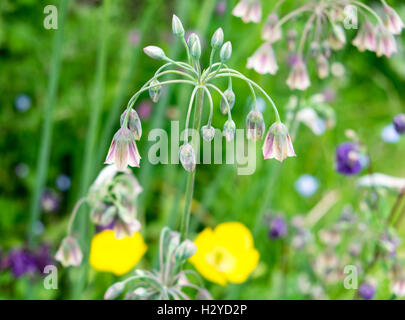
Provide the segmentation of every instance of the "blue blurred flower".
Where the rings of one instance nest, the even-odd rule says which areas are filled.
[[[70,188],[71,184],[71,180],[70,177],[64,174],[61,174],[57,177],[56,182],[57,188],[61,191],[66,191]]]
[[[309,174],[302,174],[296,181],[294,185],[296,190],[301,196],[305,197],[309,197],[311,196],[318,190],[319,184],[318,180],[313,176]]]
[[[389,124],[382,129],[381,133],[381,137],[385,142],[395,144],[393,143],[397,143],[400,139],[400,136],[396,130],[393,124]]]
[[[394,118],[393,123],[395,129],[398,134],[404,134],[405,132],[405,114],[399,114]]]
[[[50,190],[45,190],[47,191],[44,191],[41,197],[41,206],[44,212],[56,212],[59,208],[60,204],[60,200],[57,194],[54,192]]]
[[[24,94],[18,94],[15,99],[15,106],[18,112],[24,112],[26,111],[30,108],[31,104],[31,99],[28,95]]]

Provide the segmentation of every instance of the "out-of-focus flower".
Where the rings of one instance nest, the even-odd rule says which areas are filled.
[[[353,175],[357,174],[362,171],[363,165],[361,159],[361,155],[359,150],[357,144],[353,143],[343,143],[337,147],[336,152],[336,170],[340,173],[344,175]]]
[[[309,197],[313,195],[317,190],[319,186],[319,182],[318,181],[314,176],[307,174],[302,174],[296,181],[294,185],[296,190],[301,196],[305,197]]]
[[[394,37],[390,31],[389,31],[385,28],[380,27],[378,30],[377,42],[376,53],[378,57],[380,57],[384,55],[388,57],[391,57],[391,55],[397,52],[397,45]]]
[[[401,279],[398,279],[393,281],[391,285],[391,292],[397,296],[395,297],[401,298],[405,296],[405,278]]]
[[[225,286],[228,282],[235,283],[241,283],[245,281],[257,265],[259,258],[259,253],[254,247],[253,238],[251,232],[242,224],[238,222],[229,222],[220,224],[213,230],[209,228],[204,229],[197,237],[194,243],[197,247],[197,252],[189,260],[195,267],[202,276],[211,281]]]
[[[217,3],[216,10],[215,10],[217,15],[221,16],[225,13],[227,6],[226,1],[224,0],[222,0]]]
[[[41,197],[41,206],[44,212],[55,212],[59,209],[60,205],[60,201],[59,197],[54,191],[50,190],[45,190],[47,191],[44,191]]]
[[[122,171],[125,170],[128,165],[134,167],[139,167],[139,163],[141,158],[137,149],[134,136],[132,132],[127,128],[120,128],[114,136],[106,159],[104,164],[115,164],[118,170]]]
[[[329,63],[325,56],[321,54],[317,58],[317,67],[318,77],[321,79],[323,79],[329,76]]]
[[[399,114],[394,118],[393,122],[395,129],[398,134],[404,134],[405,132],[405,114]]]
[[[287,84],[291,90],[297,89],[298,90],[306,90],[310,85],[310,81],[306,65],[303,59],[299,57],[298,59],[293,65],[288,78],[287,80]]]
[[[14,277],[20,277],[26,274],[34,274],[37,270],[37,266],[35,256],[30,252],[26,249],[15,249],[10,252],[7,258],[7,265],[9,266]]]
[[[263,116],[261,112],[257,110],[251,110],[248,115],[246,121],[246,133],[247,139],[251,139],[249,140],[256,141],[262,139],[264,135],[265,131],[265,126]]]
[[[313,109],[309,107],[305,108],[303,108],[297,112],[296,116],[296,120],[303,123],[304,124],[311,129],[314,134],[320,136],[318,135],[322,135],[325,132],[326,128],[326,121],[318,116],[317,112]]]
[[[18,177],[20,178],[24,178],[28,176],[29,172],[29,168],[27,164],[23,163],[19,163],[15,168],[15,172]]]
[[[380,242],[382,246],[391,258],[397,257],[396,256],[396,252],[401,243],[401,238],[392,233],[388,231],[385,231],[381,237]]]
[[[310,243],[313,237],[309,229],[305,226],[305,222],[303,217],[301,216],[296,216],[292,219],[291,223],[293,230],[292,244],[293,248],[298,249],[303,249],[306,245]]]
[[[137,232],[130,236],[126,236],[120,239],[115,238],[114,230],[104,230],[94,236],[91,242],[90,255],[89,260],[92,267],[98,271],[111,272],[117,275],[122,275],[130,271],[140,260],[146,251],[147,248],[141,235]]]
[[[132,30],[131,29],[128,35],[128,39],[129,43],[133,46],[135,46],[139,44],[141,38],[141,34],[139,30],[135,29]]]
[[[247,69],[254,69],[257,73],[264,74],[268,73],[273,75],[277,72],[278,68],[277,62],[275,58],[274,51],[270,43],[266,42],[260,46],[251,57],[248,58],[247,65]]]
[[[270,219],[269,231],[268,234],[271,239],[279,239],[284,237],[287,233],[287,224],[285,220],[282,216],[276,216]]]
[[[42,244],[39,248],[35,254],[35,258],[37,267],[39,272],[42,274],[44,273],[44,270],[46,266],[54,264],[54,260],[53,260],[51,255],[49,246],[45,244]]]
[[[337,24],[333,24],[332,31],[329,35],[328,40],[332,49],[335,50],[340,50],[345,46],[346,42],[346,38],[344,30],[342,26]]]
[[[404,26],[404,24],[402,20],[395,10],[391,7],[384,3],[384,14],[383,18],[384,24],[389,31],[393,34],[400,35]]]
[[[345,68],[343,64],[339,62],[333,62],[331,66],[331,72],[334,77],[341,78],[345,75]]]
[[[70,177],[65,174],[61,174],[57,177],[56,182],[56,184],[57,188],[61,191],[66,191],[70,188],[71,184],[71,180]]]
[[[367,50],[372,51],[376,51],[376,43],[377,35],[376,37],[375,27],[369,22],[365,22],[361,27],[357,35],[353,41],[353,45],[357,47],[359,51],[363,51]]]
[[[270,159],[274,158],[281,162],[285,160],[288,157],[295,157],[296,155],[294,151],[291,139],[286,126],[280,122],[275,122],[270,128],[266,137],[265,142],[263,146],[263,151],[264,159]]]
[[[375,288],[372,284],[365,282],[366,283],[362,283],[359,288],[359,295],[365,300],[372,300],[375,295]]]
[[[26,94],[18,94],[15,99],[15,108],[20,112],[24,112],[28,110],[31,106],[31,98]]]
[[[61,263],[64,267],[73,266],[80,266],[83,256],[83,255],[78,242],[74,237],[68,236],[63,239],[61,244],[54,258]]]
[[[261,19],[262,11],[261,4],[259,0],[241,0],[235,7],[232,12],[233,16],[240,17],[244,23],[254,22],[255,23],[259,23]]]
[[[381,138],[387,143],[393,144],[397,143],[400,139],[400,135],[398,133],[393,124],[390,124],[386,126],[381,130]]]
[[[290,52],[295,50],[298,34],[296,30],[294,29],[290,29],[287,34],[287,43],[288,51],[290,51]]]
[[[136,109],[140,119],[147,119],[150,117],[152,110],[152,105],[148,100],[144,100],[138,105]]]
[[[329,246],[334,247],[340,243],[342,237],[341,232],[342,231],[336,228],[331,228],[333,229],[321,229],[319,232],[319,237],[321,241],[325,244]]]
[[[327,251],[320,253],[315,261],[314,267],[314,271],[323,279],[328,283],[334,283],[338,281],[341,275],[339,269],[339,259],[336,254],[332,252]]]
[[[275,13],[271,13],[268,17],[262,31],[262,39],[269,42],[269,43],[273,43],[281,39],[282,33],[281,28],[277,27],[277,25],[279,21],[278,15]]]

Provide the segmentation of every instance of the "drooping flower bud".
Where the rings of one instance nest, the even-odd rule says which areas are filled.
[[[212,141],[215,135],[215,129],[210,125],[206,125],[201,128],[201,133],[204,140],[208,142]]]
[[[244,23],[252,22],[257,23],[259,23],[261,19],[262,13],[261,2],[258,0],[241,0],[235,7],[232,12],[233,16],[240,17]]]
[[[151,99],[154,103],[157,103],[161,95],[161,85],[159,85],[160,83],[157,79],[153,79],[150,84],[149,93],[149,95]]]
[[[228,143],[229,142],[233,140],[235,135],[236,127],[235,122],[232,120],[227,120],[224,125],[223,134],[223,135]]]
[[[180,19],[175,15],[173,15],[172,20],[172,31],[175,36],[179,38],[182,38],[184,35],[185,34],[183,26]]]
[[[192,241],[188,240],[184,240],[176,250],[175,253],[175,258],[180,261],[183,261],[188,259],[194,255],[197,250],[197,248],[195,244]]]
[[[221,113],[225,115],[226,114],[231,110],[232,110],[235,103],[235,95],[231,87],[230,87],[224,91],[224,95],[226,98],[226,102],[225,100],[222,96],[220,104],[220,109]],[[228,110],[228,104],[229,106],[230,110]]]
[[[63,239],[61,244],[55,256],[55,259],[61,263],[64,267],[73,266],[79,266],[81,263],[83,257],[82,252],[79,245],[77,240],[73,237],[69,236]]]
[[[395,129],[399,134],[405,134],[405,114],[400,114],[396,116],[393,121]]]
[[[137,112],[133,109],[131,109],[128,120],[127,125],[128,129],[134,134],[135,140],[140,140],[140,139],[142,135],[142,128],[140,119]],[[122,114],[120,118],[120,125],[123,126],[124,121],[127,114],[127,110],[125,110]]]
[[[324,79],[324,78],[328,77],[329,73],[329,63],[325,56],[321,54],[317,57],[317,72],[320,79]]]
[[[397,47],[395,39],[391,32],[386,29],[387,28],[381,27],[383,28],[379,28],[377,39],[377,44],[376,53],[378,57],[380,57],[384,55],[388,57],[391,57],[391,55],[397,52]]]
[[[289,134],[288,129],[284,124],[280,122],[275,122],[270,128],[266,137],[265,142],[263,146],[263,151],[264,159],[270,159],[274,158],[281,162],[285,160],[288,157],[295,157],[296,155],[294,151],[291,139]]]
[[[298,58],[298,59],[294,64],[292,67],[291,71],[287,80],[287,84],[290,88],[292,90],[296,89],[301,90],[306,90],[310,85],[310,80],[308,74],[306,65],[303,59],[302,58]]]
[[[200,60],[199,59],[201,55],[201,45],[200,40],[198,36],[196,36],[195,40],[194,40],[190,49],[191,56],[196,60]]]
[[[281,28],[277,26],[279,21],[279,16],[275,13],[271,13],[268,17],[262,31],[262,39],[269,42],[269,43],[273,43],[281,39],[282,35],[282,33]]]
[[[376,49],[376,38],[375,29],[373,25],[369,22],[367,20],[362,26],[352,43],[353,43],[353,45],[357,47],[359,51],[366,51],[364,50],[375,51]]]
[[[248,115],[246,119],[246,133],[247,139],[254,141],[256,141],[262,139],[264,135],[265,131],[265,126],[263,116],[261,112],[257,110],[251,110]]]
[[[333,24],[332,31],[329,35],[328,40],[332,49],[335,50],[341,50],[344,46],[346,43],[346,38],[344,30],[342,26],[337,24]]]
[[[136,146],[134,134],[127,128],[120,128],[114,136],[106,159],[104,164],[115,164],[118,170],[122,171],[125,170],[128,165],[134,167],[139,167],[139,163],[141,158],[138,151]]]
[[[146,54],[150,57],[154,59],[159,60],[165,58],[166,56],[164,52],[160,47],[154,46],[148,46],[143,49],[145,53]]]
[[[277,72],[278,68],[277,62],[275,57],[273,48],[272,48],[271,44],[266,42],[260,46],[252,56],[248,58],[247,65],[247,69],[253,69],[257,72],[261,74],[267,74],[265,73],[274,74]]]
[[[125,283],[123,282],[118,282],[116,283],[115,283],[108,288],[104,296],[104,300],[112,300],[118,297],[123,291],[125,287]]]
[[[211,39],[211,44],[212,48],[217,49],[221,47],[223,43],[224,38],[224,34],[222,28],[218,28],[213,35]]]
[[[298,35],[297,31],[295,29],[291,29],[288,31],[287,38],[287,47],[290,52],[295,50],[296,44],[297,39]]]
[[[313,57],[317,57],[320,53],[321,50],[320,45],[318,42],[314,41],[315,42],[311,42],[310,47],[310,56]]]
[[[220,56],[221,62],[226,62],[231,57],[232,53],[232,45],[230,41],[227,41],[222,47],[220,52]]]
[[[403,21],[394,9],[386,4],[384,4],[384,16],[383,18],[384,24],[389,31],[393,34],[397,35],[401,34],[403,28],[405,27]]]
[[[191,172],[195,170],[196,164],[196,159],[194,149],[188,142],[180,147],[179,155],[180,159],[180,161],[186,171]]]

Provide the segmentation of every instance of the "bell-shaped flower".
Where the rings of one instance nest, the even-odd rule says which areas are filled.
[[[340,25],[334,24],[332,28],[332,32],[329,35],[328,40],[332,49],[335,50],[341,50],[344,46],[346,43],[346,38],[344,30],[342,26]]]
[[[64,267],[73,266],[80,266],[83,256],[83,255],[77,240],[73,237],[69,236],[63,239],[61,244],[55,256],[55,259],[60,262]]]
[[[292,90],[296,89],[301,90],[306,90],[310,85],[310,81],[306,65],[303,59],[302,58],[298,58],[294,63],[290,72],[289,76],[287,80],[287,84],[290,88]]]
[[[353,45],[357,47],[359,51],[366,51],[364,50],[375,51],[376,49],[376,34],[375,27],[369,22],[365,22],[360,29],[352,43]]]
[[[195,153],[193,147],[188,143],[186,143],[180,147],[179,155],[180,161],[186,171],[191,172],[195,170],[196,164],[196,160]]]
[[[134,134],[135,140],[140,140],[140,139],[142,135],[142,128],[140,119],[137,112],[133,109],[131,109],[127,122],[127,128]],[[120,122],[121,128],[125,122],[125,118],[127,114],[127,110],[125,110],[122,114],[120,118]]]
[[[232,120],[227,120],[224,125],[223,133],[223,137],[224,135],[226,141],[229,142],[233,140],[235,135],[236,127],[235,122]]]
[[[246,119],[246,131],[247,139],[254,141],[256,141],[262,139],[264,135],[265,131],[265,126],[263,116],[261,112],[257,110],[251,110],[248,115]]]
[[[405,26],[402,20],[396,11],[391,7],[386,4],[384,4],[384,15],[383,20],[386,27],[392,34],[396,34],[397,35],[401,34],[402,30]]]
[[[262,39],[269,42],[269,43],[273,43],[281,39],[282,35],[282,33],[281,29],[278,25],[279,19],[278,15],[275,13],[271,13],[268,17],[262,31]]]
[[[122,171],[125,170],[128,165],[134,167],[139,167],[139,163],[141,158],[137,149],[135,141],[135,137],[133,133],[127,128],[120,128],[114,136],[106,159],[104,164],[115,164],[118,170]]]
[[[261,2],[258,0],[241,0],[235,7],[232,12],[233,16],[240,17],[244,23],[254,22],[255,23],[259,23],[261,19],[262,13]]]
[[[384,55],[388,57],[391,57],[391,55],[397,52],[397,47],[396,42],[394,37],[390,31],[383,27],[379,29],[377,40],[377,44],[376,53],[378,57],[380,57]]]
[[[289,134],[288,129],[284,124],[280,122],[276,122],[271,126],[265,139],[263,147],[263,151],[264,159],[270,159],[274,158],[281,162],[285,160],[288,157],[295,157],[296,155],[294,151],[291,139]]]
[[[274,51],[270,43],[266,42],[259,47],[252,56],[248,58],[247,64],[247,68],[254,69],[257,73],[264,74],[268,73],[273,75],[277,72],[278,68],[277,61],[276,62]]]

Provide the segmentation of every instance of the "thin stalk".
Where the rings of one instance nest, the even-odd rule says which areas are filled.
[[[94,91],[91,105],[92,107],[89,116],[89,127],[86,138],[83,163],[80,190],[80,197],[86,194],[95,173],[94,159],[98,129],[99,129],[100,117],[104,94],[106,66],[107,54],[107,42],[108,38],[107,34],[109,15],[110,0],[103,1],[103,9],[101,26],[99,35],[100,39],[97,57],[97,63],[95,77]],[[77,277],[73,287],[72,297],[79,300],[86,284],[87,278],[89,245],[90,233],[88,219],[88,214],[79,214],[77,218],[77,224],[79,228],[80,240],[84,258],[83,263],[79,271],[79,276]]]
[[[185,203],[183,215],[181,219],[181,224],[180,228],[181,240],[182,241],[186,239],[188,235],[189,224],[191,211],[191,206],[193,197],[196,169],[189,173],[188,174],[185,198]],[[196,97],[196,103],[195,101],[196,106],[194,115],[193,128],[198,131],[200,130],[202,113],[203,106],[204,100],[204,90],[200,89],[199,90]],[[198,145],[198,141],[193,141],[195,145],[193,147],[196,152],[196,155],[198,155],[198,151],[195,146]]]
[[[66,13],[68,4],[68,0],[61,0],[59,7],[59,21],[58,28],[53,39],[53,44],[50,71],[51,69],[48,86],[45,107],[43,111],[43,123],[42,127],[40,148],[37,166],[35,183],[30,206],[30,211],[28,231],[28,243],[31,247],[35,245],[36,238],[35,233],[35,224],[40,216],[40,211],[39,204],[42,191],[43,191],[47,174],[52,136],[53,114],[53,107],[55,103],[59,79],[61,64],[61,55]]]

